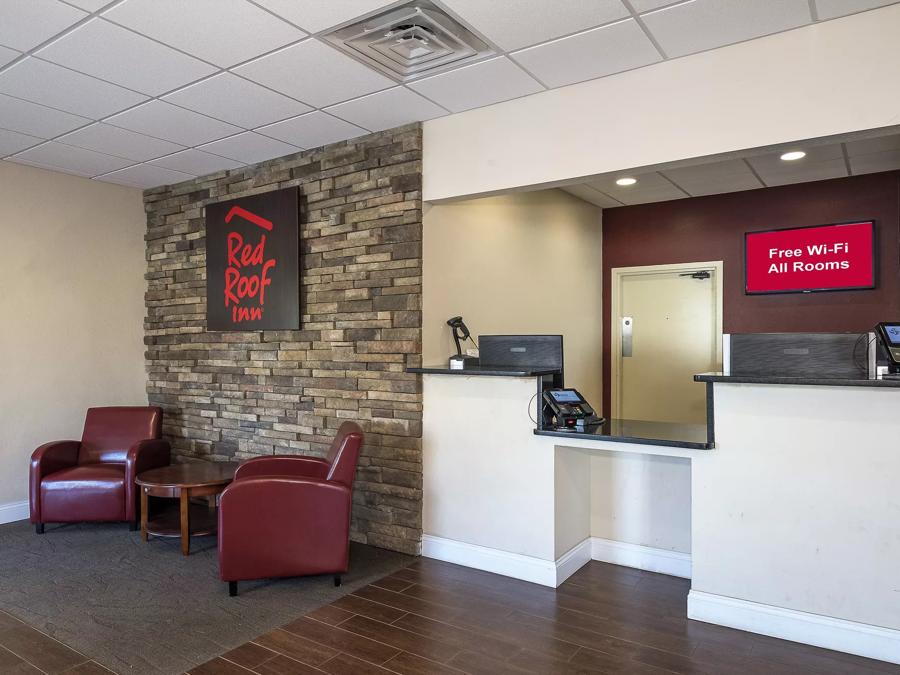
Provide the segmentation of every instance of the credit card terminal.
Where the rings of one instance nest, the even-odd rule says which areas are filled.
[[[877,325],[876,329],[876,333],[880,340],[889,359],[891,373],[896,373],[900,372],[900,322],[882,322]]]
[[[603,419],[597,416],[594,410],[582,395],[576,389],[548,389],[543,392],[545,426],[561,429],[578,430],[583,431],[585,426],[602,423]]]

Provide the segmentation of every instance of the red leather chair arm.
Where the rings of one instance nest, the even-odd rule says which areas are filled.
[[[41,523],[41,506],[40,501],[41,489],[41,483],[44,477],[52,473],[77,464],[80,445],[78,441],[67,440],[47,443],[41,446],[34,451],[31,458],[29,482],[30,498],[30,511],[31,523]]]
[[[351,496],[350,489],[338,483],[302,478],[247,478],[231,484],[221,495],[219,514],[219,537],[218,541],[221,578],[226,581],[343,572],[348,567]]]
[[[326,477],[329,467],[328,462],[323,459],[305,456],[285,455],[277,455],[252,458],[242,463],[238,468],[235,475],[235,481],[264,476],[271,477],[281,476],[286,477],[304,477],[322,480]]]
[[[155,468],[167,466],[171,463],[171,449],[168,441],[160,439],[146,439],[136,443],[129,448],[126,457],[125,488],[126,520],[132,521],[136,520],[136,505],[137,489],[134,481],[140,473]]]

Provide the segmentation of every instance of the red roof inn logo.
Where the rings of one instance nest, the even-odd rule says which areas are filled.
[[[265,302],[266,287],[271,285],[271,271],[278,264],[275,257],[267,258],[265,254],[266,235],[262,234],[256,244],[246,243],[240,232],[232,231],[227,234],[227,265],[225,272],[224,304],[226,308],[231,307],[231,322],[235,324],[246,321],[261,321]],[[238,206],[233,206],[224,219],[228,225],[236,215],[271,233],[273,227],[273,223]],[[251,304],[242,306],[242,302]]]
[[[243,330],[298,329],[300,325],[299,292],[299,221],[297,188],[283,190],[207,206],[206,213],[207,236],[207,330]]]

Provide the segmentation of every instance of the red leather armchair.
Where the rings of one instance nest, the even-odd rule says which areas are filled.
[[[88,409],[81,441],[56,441],[40,446],[32,455],[30,469],[30,515],[38,534],[43,534],[45,523],[116,521],[129,521],[132,529],[136,528],[138,519],[137,492],[134,481],[138,474],[149,469],[168,465],[170,461],[170,447],[167,441],[161,440],[162,410],[157,407],[106,407]]]
[[[237,595],[237,582],[242,580],[324,574],[335,574],[335,585],[340,585],[340,575],[347,571],[349,558],[349,534],[352,490],[363,434],[359,426],[351,421],[341,425],[325,459],[301,456],[258,457],[242,463],[236,473],[234,482],[226,488],[220,498],[218,547],[221,579],[228,582],[230,595]]]

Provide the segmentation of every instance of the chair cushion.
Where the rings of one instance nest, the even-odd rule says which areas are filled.
[[[61,470],[44,477],[41,483],[42,522],[120,521],[126,520],[125,505],[125,465],[109,463],[81,465]]]

